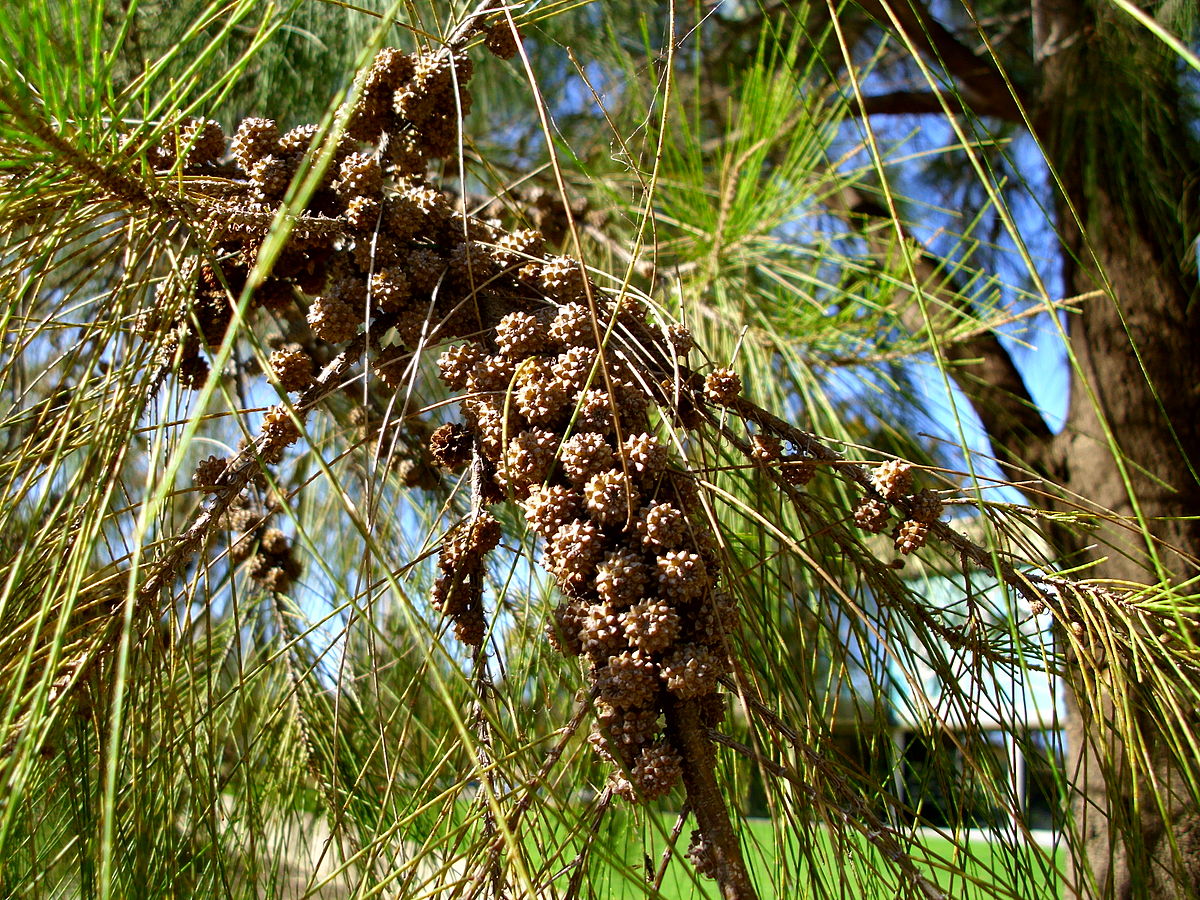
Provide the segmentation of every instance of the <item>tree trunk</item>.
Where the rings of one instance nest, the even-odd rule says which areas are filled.
[[[955,374],[989,433],[1000,464],[1038,472],[1066,488],[1072,500],[1045,505],[1067,513],[1088,504],[1096,526],[1084,534],[1057,528],[1053,538],[1065,567],[1094,563],[1084,576],[1140,584],[1181,583],[1197,575],[1200,541],[1200,300],[1195,274],[1200,218],[1200,154],[1187,101],[1180,92],[1181,65],[1160,40],[1108,0],[1032,0],[1033,47],[1028,60],[1019,40],[981,42],[963,38],[975,16],[964,17],[956,31],[941,24],[921,0],[858,0],[858,6],[897,41],[956,82],[953,96],[910,90],[867,98],[857,113],[938,113],[943,107],[1024,125],[1026,111],[1058,180],[1055,206],[1061,238],[1067,296],[1103,291],[1069,321],[1073,361],[1068,422],[1062,433],[1052,438],[1007,354],[991,335],[955,347]],[[1184,774],[1200,783],[1200,761],[1174,755],[1166,737],[1170,727],[1200,736],[1197,708],[1190,698],[1171,713],[1150,708],[1132,670],[1098,654],[1068,661],[1068,678],[1077,688],[1090,679],[1116,688],[1108,693],[1077,691],[1069,698],[1067,726],[1076,826],[1082,846],[1071,881],[1078,897],[1200,897],[1200,805]],[[892,213],[866,198],[844,199],[840,214],[888,222]],[[918,277],[935,292],[941,260],[917,258]],[[1125,710],[1136,726],[1122,744],[1112,719]],[[1035,69],[1041,81],[1036,96],[1026,96],[1021,84]],[[1011,11],[1011,5],[983,3],[984,11]],[[857,21],[850,6],[837,13]]]
[[[1063,189],[1057,212],[1065,253],[1067,294],[1102,289],[1104,297],[1089,301],[1069,325],[1075,359],[1068,421],[1055,449],[1063,486],[1116,518],[1101,516],[1094,531],[1063,546],[1067,566],[1099,560],[1090,576],[1139,583],[1179,582],[1196,575],[1200,544],[1200,485],[1194,465],[1200,462],[1200,309],[1190,243],[1200,229],[1195,209],[1184,195],[1200,171],[1200,156],[1188,133],[1171,58],[1153,36],[1111,8],[1078,0],[1058,0],[1035,13],[1043,79],[1037,126]],[[1120,741],[1110,724],[1123,698],[1117,690],[1096,702],[1073,696],[1068,722],[1069,778],[1077,788],[1073,812],[1096,885],[1076,888],[1078,895],[1106,897],[1194,897],[1200,885],[1200,809],[1183,776],[1183,766],[1195,773],[1196,761],[1175,759],[1164,738],[1162,719],[1144,707],[1133,714],[1149,756],[1154,781],[1135,777],[1128,757],[1136,748]],[[1100,671],[1094,675],[1112,687],[1134,678],[1131,672]],[[1186,730],[1195,731],[1195,710],[1185,704]]]

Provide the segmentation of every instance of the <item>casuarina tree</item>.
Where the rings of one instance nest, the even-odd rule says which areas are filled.
[[[1093,2],[925,8],[909,3],[684,7],[247,3],[34,4],[5,20],[0,101],[4,409],[0,765],[11,791],[0,807],[1,882],[12,895],[485,896],[857,894],[919,896],[1189,896],[1199,879],[1192,568],[1196,561],[1194,367],[1197,136],[1190,110],[1196,65],[1186,10]],[[1039,754],[1045,722],[1028,710],[1030,684],[1066,687],[1068,764],[1046,780],[1064,796],[1067,861],[1035,842],[1015,759]],[[1028,340],[1061,350],[1070,403],[1061,426],[1041,407]],[[926,764],[894,739],[897,716],[934,752]],[[995,843],[972,841],[966,825],[986,825]]]

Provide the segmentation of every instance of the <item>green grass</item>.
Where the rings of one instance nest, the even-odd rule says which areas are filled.
[[[769,819],[751,819],[742,823],[749,864],[762,900],[820,895],[812,883],[817,879],[825,887],[824,895],[885,900],[909,894],[896,866],[890,865],[860,835],[841,841],[826,828],[815,824],[809,829],[777,833]],[[667,812],[641,819],[640,830],[625,811],[613,811],[594,835],[593,858],[582,880],[591,896],[610,898],[720,898],[714,882],[696,878],[694,871],[679,855],[686,848],[691,831],[690,822],[679,837],[676,857],[668,864],[660,891],[656,892],[644,881],[648,866],[658,867],[676,817]],[[912,850],[919,871],[953,898],[1033,897],[1059,897],[1058,879],[1051,874],[1051,851],[1032,847],[1016,849],[985,840],[969,841],[969,859],[947,839],[922,836]],[[524,843],[534,865],[542,861],[548,870],[563,870],[557,886],[564,889],[570,875],[569,866],[588,838],[584,833],[569,833],[564,825],[555,835],[526,833]],[[951,864],[962,871],[952,876],[943,869]],[[1054,856],[1055,869],[1064,861],[1061,851]]]

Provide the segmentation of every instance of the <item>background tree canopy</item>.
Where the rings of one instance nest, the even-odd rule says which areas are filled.
[[[0,774],[0,883],[6,896],[543,896],[1192,897],[1200,883],[1196,570],[1200,552],[1198,289],[1197,21],[1193,4],[1112,0],[675,4],[291,2],[44,2],[18,4],[0,20],[0,417]]]

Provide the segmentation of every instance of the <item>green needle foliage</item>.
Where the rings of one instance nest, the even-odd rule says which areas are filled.
[[[1179,812],[1198,803],[1194,547],[1158,523],[1184,518],[1148,505],[1159,475],[1117,435],[1087,381],[1094,361],[1061,323],[1120,293],[1084,208],[1072,219],[1029,203],[1047,183],[1074,197],[1053,142],[1016,137],[1031,72],[1007,65],[1003,34],[972,58],[1009,91],[980,100],[938,21],[914,8],[731,4],[722,9],[549,2],[513,6],[401,2],[65,2],[22,3],[0,18],[0,719],[0,894],[6,897],[1052,897],[1120,890],[1098,847],[1131,869],[1132,896],[1190,870]],[[987,362],[1028,342],[1056,345],[1076,374],[1071,404],[1096,404],[1100,452],[1124,493],[1094,496],[1032,451],[1040,409]],[[1038,777],[1054,798],[1056,845],[1038,841],[1012,761],[1043,759],[1056,712],[1027,708],[1033,683],[1067,692],[1098,773],[1045,765]],[[632,570],[638,596],[610,600],[594,559],[582,575],[535,505],[541,483],[562,490]],[[1190,25],[1102,22],[1137,39],[1147,66],[1196,64],[1174,35]],[[868,107],[898,71],[911,80],[887,102],[936,105],[950,126],[881,126]],[[571,434],[593,431],[620,498],[567,473]],[[1060,240],[1093,289],[1051,293],[1034,232]],[[688,533],[657,548],[634,527],[640,501],[678,505]],[[569,389],[534,376],[576,348],[592,354]],[[615,657],[650,666],[650,699],[629,698]],[[667,559],[667,552],[696,556],[698,596]],[[663,454],[648,463],[621,442],[646,430]],[[617,737],[642,712],[653,721],[625,753]],[[252,146],[255,116],[276,121],[267,153]],[[453,353],[486,360],[456,380]],[[902,722],[928,759],[895,743]],[[420,226],[394,237],[407,208]],[[607,420],[587,404],[604,390]],[[1151,847],[1147,820],[1169,836]]]

